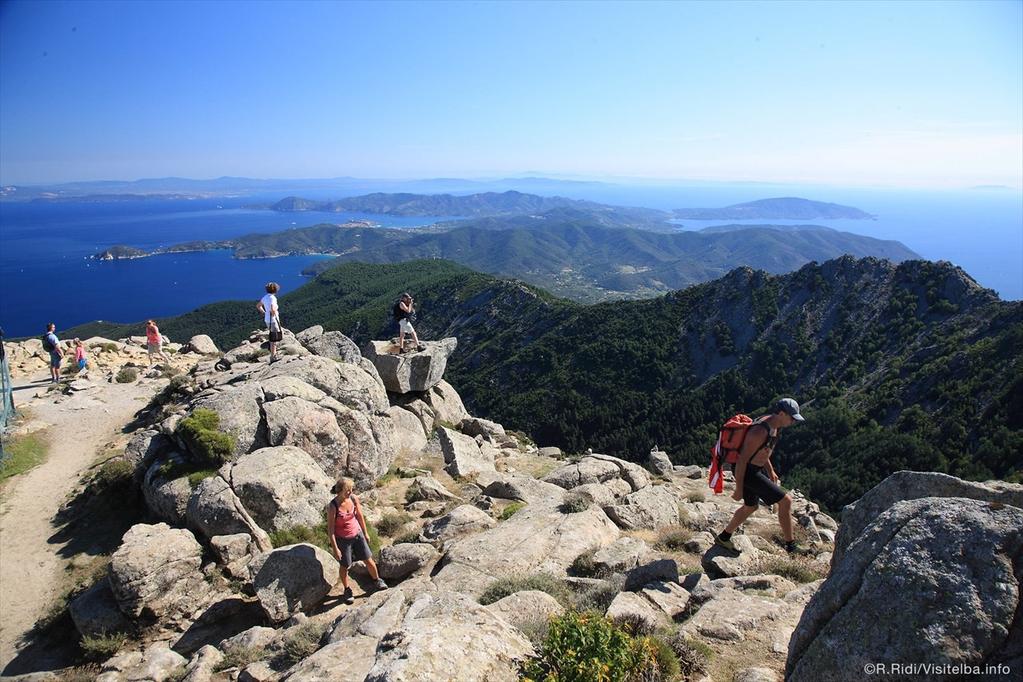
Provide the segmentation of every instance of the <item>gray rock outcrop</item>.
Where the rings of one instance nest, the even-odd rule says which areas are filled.
[[[181,351],[186,353],[190,352],[205,355],[219,355],[220,352],[214,341],[207,335],[201,334],[192,336],[190,340],[185,344]]]
[[[172,529],[165,523],[153,525],[138,524],[129,529],[122,538],[122,543],[112,556],[109,571],[110,588],[122,612],[130,617],[137,618],[145,613],[160,619],[190,613],[209,593],[209,587],[200,571],[202,548],[189,531],[182,529]]]
[[[253,587],[267,617],[274,622],[283,622],[296,612],[319,603],[327,595],[339,576],[338,561],[318,547],[304,543],[277,548],[270,552],[254,557],[249,566]]]
[[[448,358],[457,347],[457,338],[449,337],[439,341],[422,342],[426,349],[422,351],[397,354],[394,345],[389,341],[371,341],[365,348],[366,356],[375,366],[387,390],[394,393],[426,392],[442,381]]]
[[[1018,671],[1023,663],[1023,625],[1020,621],[1020,567],[1023,563],[1023,509],[1002,503],[956,497],[927,497],[897,502],[865,528],[833,564],[831,574],[808,603],[791,639],[785,679],[824,681],[848,679],[848,672],[879,661],[924,661],[936,664],[968,663],[982,666],[1000,662]],[[893,629],[876,625],[888,621],[897,613],[899,622],[910,626]]]
[[[297,447],[284,446],[264,448],[241,456],[230,468],[230,477],[233,490],[258,525],[269,532],[300,526],[315,527],[323,520],[324,506],[331,497],[330,489],[333,482],[307,453]]]

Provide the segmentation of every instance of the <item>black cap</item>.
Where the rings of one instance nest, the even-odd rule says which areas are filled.
[[[774,410],[776,412],[784,412],[793,418],[796,422],[801,422],[805,421],[804,417],[800,414],[800,408],[797,402],[791,398],[783,398],[776,403]]]

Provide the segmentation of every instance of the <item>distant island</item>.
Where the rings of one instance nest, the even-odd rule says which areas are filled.
[[[673,216],[678,219],[701,220],[747,220],[751,219],[780,220],[846,219],[863,220],[875,220],[875,216],[853,207],[792,197],[764,199],[732,205],[721,208],[683,208],[673,210]]]
[[[54,195],[43,194],[30,200],[34,203],[109,203],[113,202],[162,201],[191,200],[207,198],[203,195],[189,194],[93,194],[72,196]]]
[[[322,224],[312,228],[294,229],[268,234],[251,234],[228,240],[214,241],[201,240],[185,242],[148,251],[125,245],[115,245],[91,256],[92,259],[106,261],[135,259],[158,255],[231,249],[235,258],[243,259],[258,258],[270,258],[318,253],[337,256],[349,253],[349,247],[332,249],[330,240],[322,236],[326,233],[337,235],[344,235],[357,228],[376,228],[379,224],[366,220],[354,220],[341,224]]]
[[[344,262],[395,263],[420,259],[448,259],[481,272],[518,278],[580,302],[647,297],[717,278],[734,267],[745,265],[778,273],[793,271],[811,261],[821,262],[846,254],[884,258],[896,262],[919,257],[902,244],[813,225],[718,225],[703,231],[634,229],[629,218],[598,205],[594,208],[561,207],[539,214],[491,216],[440,223],[426,228],[402,229],[375,227],[365,220],[338,225],[328,223],[265,234],[253,234],[217,242],[188,242],[158,249],[151,254],[231,248],[234,258],[247,259],[319,254],[335,256]],[[109,249],[96,257],[107,259],[140,257],[140,250]],[[335,264],[326,260],[309,267],[304,274],[315,275]]]

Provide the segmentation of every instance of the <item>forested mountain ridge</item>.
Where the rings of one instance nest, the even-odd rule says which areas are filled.
[[[782,395],[792,395],[804,405],[807,422],[786,432],[778,451],[779,467],[788,484],[801,486],[832,509],[852,500],[890,473],[903,468],[946,472],[970,479],[1020,478],[1023,442],[1023,302],[1004,302],[951,264],[909,260],[897,266],[881,260],[845,257],[777,276],[741,267],[714,281],[651,299],[586,305],[571,303],[519,282],[496,279],[441,260],[382,265],[344,263],[280,298],[285,326],[297,330],[317,324],[346,333],[360,343],[394,334],[390,308],[400,291],[412,291],[420,312],[417,328],[424,338],[459,336],[459,349],[449,362],[449,378],[474,412],[523,428],[541,443],[578,451],[586,447],[638,460],[656,443],[680,462],[705,464],[719,424],[736,411],[757,412]],[[161,323],[161,329],[175,339],[208,332],[224,348],[261,324],[252,301],[218,303]],[[140,328],[94,325],[73,330],[77,336],[138,334]]]

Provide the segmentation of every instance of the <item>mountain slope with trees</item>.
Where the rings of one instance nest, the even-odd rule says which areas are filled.
[[[715,281],[652,299],[578,305],[516,281],[501,280],[440,260],[381,265],[343,263],[281,298],[284,323],[295,331],[317,323],[346,333],[360,343],[394,334],[390,306],[401,291],[413,292],[421,314],[417,327],[424,339],[458,335],[460,347],[449,363],[449,378],[474,412],[524,429],[539,442],[577,451],[586,447],[638,460],[655,444],[669,451],[677,462],[705,464],[719,424],[736,411],[757,412],[782,395],[794,395],[806,408],[807,423],[788,430],[777,453],[783,478],[833,509],[849,502],[894,471],[905,468],[946,472],[969,479],[1020,478],[1023,442],[1023,302],[1003,302],[951,264],[909,261],[896,266],[882,260],[845,257],[778,276],[742,267]],[[252,301],[215,304],[159,324],[174,339],[209,332],[222,347],[235,344],[261,323]],[[77,336],[138,334],[139,327],[94,324],[69,331]]]

